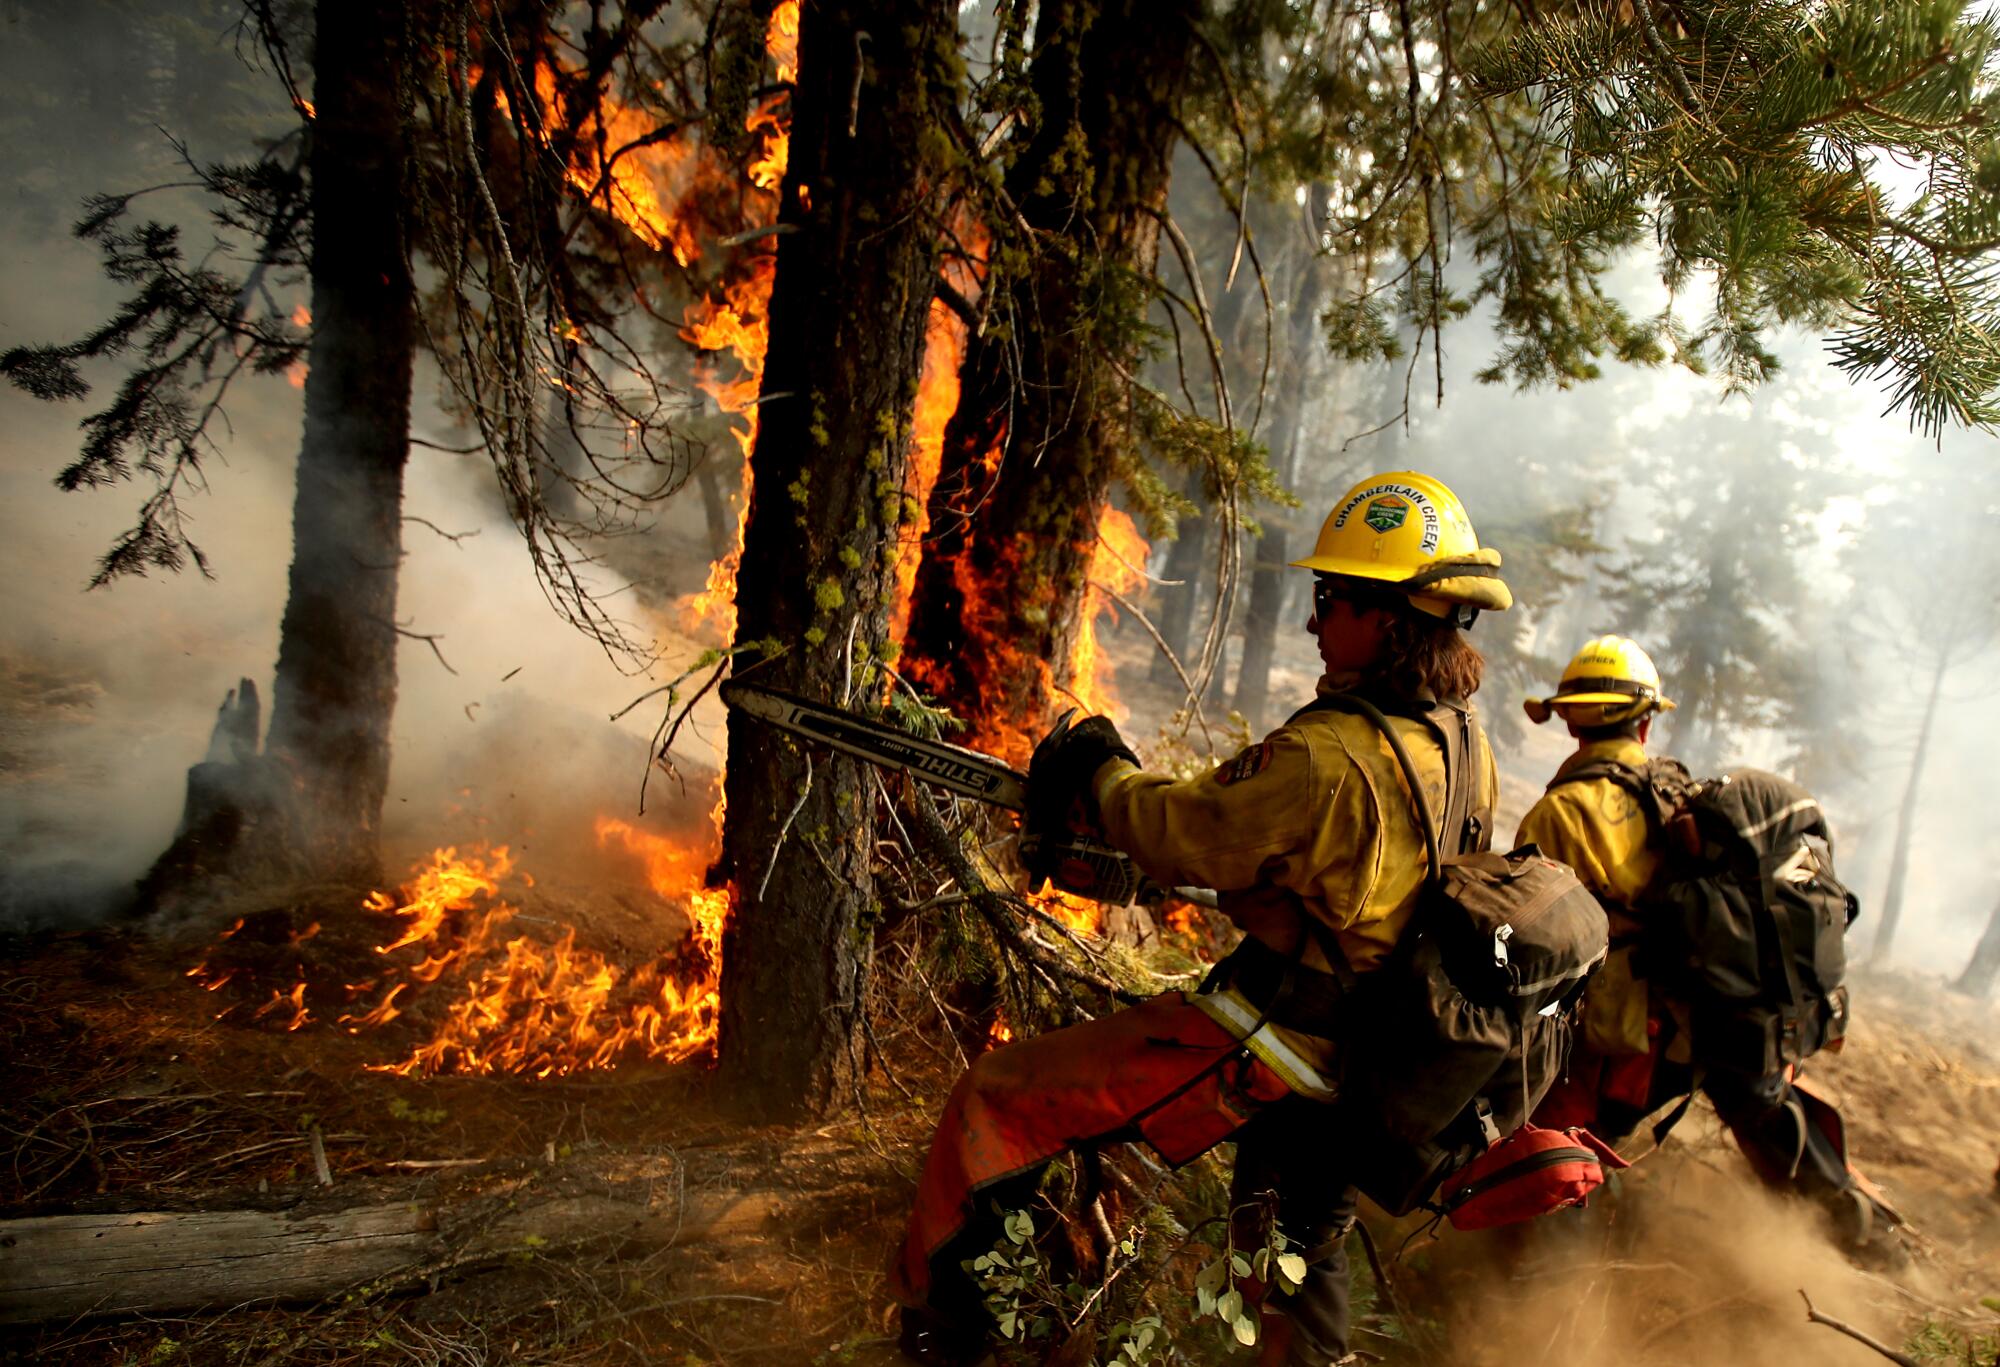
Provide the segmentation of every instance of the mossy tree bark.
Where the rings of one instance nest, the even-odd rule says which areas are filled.
[[[822,699],[842,700],[886,642],[899,538],[910,515],[902,485],[941,241],[935,203],[954,153],[938,122],[957,97],[956,8],[951,0],[821,0],[803,11],[788,177],[783,188],[779,243],[752,498],[739,577],[737,643],[774,642],[781,652],[757,671],[759,681]],[[777,731],[737,722],[729,732],[723,865],[734,894],[724,938],[718,1082],[724,1095],[748,1113],[779,1119],[823,1114],[848,1094],[874,903],[872,784],[856,762],[805,750]]]
[[[975,741],[1039,726],[1046,680],[1021,662],[1048,662],[1059,685],[1074,642],[1099,515],[1113,478],[1130,455],[1130,416],[1121,371],[1133,373],[1168,184],[1178,108],[1195,56],[1202,0],[1045,0],[1040,8],[1029,74],[1039,112],[1008,175],[1006,189],[1029,233],[1026,253],[1004,246],[989,287],[987,331],[968,340],[958,409],[946,430],[940,475],[931,502],[932,547],[918,573],[908,647],[922,678],[959,716],[976,719]]]

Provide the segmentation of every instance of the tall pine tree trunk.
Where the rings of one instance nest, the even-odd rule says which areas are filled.
[[[141,909],[165,909],[204,893],[216,877],[249,884],[305,878],[363,882],[380,878],[379,825],[388,777],[398,638],[394,622],[415,334],[414,293],[406,240],[408,63],[414,7],[385,0],[349,0],[315,7],[315,116],[310,133],[312,334],[293,516],[294,548],[282,621],[270,729],[264,754],[255,756],[255,705],[247,705],[228,756],[217,754],[190,770],[182,828],[139,886]]]
[[[957,713],[978,723],[971,739],[1023,759],[1052,683],[1064,686],[1096,538],[1096,524],[1114,474],[1131,449],[1129,414],[1120,370],[1131,373],[1140,347],[1137,326],[1151,279],[1177,132],[1170,114],[1178,108],[1197,45],[1203,0],[1047,0],[1039,8],[1030,78],[1040,115],[1009,173],[1007,191],[1030,232],[1007,253],[986,287],[995,296],[988,315],[1002,324],[970,338],[961,371],[961,402],[947,429],[929,525],[938,531],[919,572],[907,645],[919,676]],[[1017,276],[1004,258],[1026,250]]]
[[[1883,969],[1889,965],[1893,942],[1901,917],[1921,781],[1944,682],[1951,660],[1950,651],[1941,649],[1936,661],[1932,682],[1925,706],[1898,817],[1895,841],[1876,933],[1870,949],[1869,963]]]
[[[898,534],[906,515],[903,481],[929,311],[940,264],[936,198],[950,144],[937,125],[937,111],[956,105],[956,9],[951,0],[820,0],[803,10],[799,71],[781,220],[798,229],[780,238],[751,505],[737,590],[737,644],[775,640],[783,652],[758,670],[758,681],[821,699],[841,700],[863,661],[886,650]],[[858,763],[822,752],[811,756],[783,733],[738,721],[729,733],[723,863],[734,893],[725,933],[718,1071],[723,1094],[752,1114],[777,1118],[821,1114],[847,1095],[855,1060],[870,919],[874,913],[872,788]]]
[[[390,763],[390,728],[396,694],[396,598],[415,333],[414,296],[403,215],[408,192],[404,117],[411,6],[389,0],[347,0],[316,6],[313,150],[312,340],[293,524],[294,548],[277,665],[268,751],[292,770],[295,847],[320,875],[373,879],[379,872],[379,823]]]
[[[1991,994],[1996,978],[2000,978],[2000,906],[1996,906],[1970,959],[1955,984],[1956,989],[1982,999]]]

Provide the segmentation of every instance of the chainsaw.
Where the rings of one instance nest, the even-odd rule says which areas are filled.
[[[961,796],[1024,814],[1019,853],[1035,887],[1045,879],[1062,891],[1112,905],[1153,904],[1163,899],[1166,891],[1143,875],[1128,855],[1070,821],[1063,830],[1040,830],[1030,809],[1026,775],[994,757],[963,746],[919,737],[876,719],[752,683],[732,680],[721,685],[719,695],[729,709],[880,767],[901,772]]]

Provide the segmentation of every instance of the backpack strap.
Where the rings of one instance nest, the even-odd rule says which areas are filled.
[[[1608,779],[1638,796],[1649,793],[1650,787],[1643,771],[1637,767],[1610,759],[1595,759],[1551,779],[1544,789],[1549,792],[1569,784]]]
[[[1416,817],[1424,839],[1429,882],[1436,883],[1442,875],[1439,832],[1433,820],[1428,800],[1413,761],[1391,722],[1375,704],[1357,694],[1335,693],[1317,698],[1294,714],[1290,722],[1317,711],[1346,711],[1362,715],[1381,733],[1398,762],[1410,791]],[[1454,780],[1462,780],[1462,773],[1455,774],[1451,766],[1451,751],[1446,745],[1446,809],[1452,811]],[[1464,801],[1462,796],[1458,805],[1463,809]]]
[[[1550,780],[1544,791],[1551,793],[1566,785],[1607,779],[1631,795],[1648,821],[1654,837],[1659,839],[1697,786],[1682,763],[1669,757],[1651,757],[1642,766],[1609,759],[1594,759]]]
[[[1450,702],[1432,705],[1421,718],[1438,742],[1445,758],[1446,782],[1445,810],[1439,827],[1441,844],[1448,843],[1447,857],[1477,852],[1490,842],[1491,809],[1484,803],[1484,760],[1476,738],[1472,710],[1465,705]]]

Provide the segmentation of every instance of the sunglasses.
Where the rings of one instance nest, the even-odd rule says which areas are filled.
[[[1324,617],[1336,603],[1357,604],[1357,597],[1350,587],[1335,580],[1317,578],[1312,585],[1312,604],[1315,617]]]

